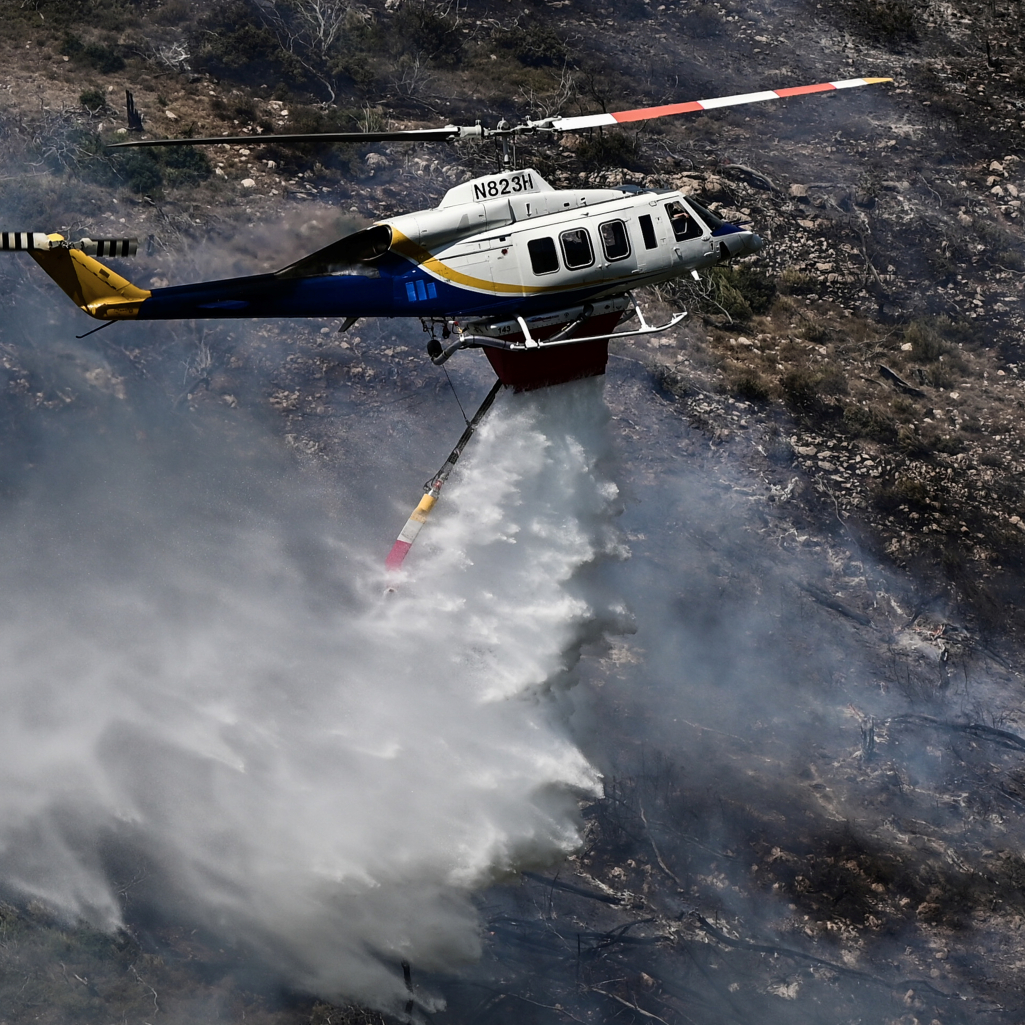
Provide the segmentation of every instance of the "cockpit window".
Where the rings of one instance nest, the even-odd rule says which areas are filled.
[[[665,204],[676,241],[681,241],[699,238],[704,234],[704,228],[678,200]]]
[[[548,237],[535,239],[529,240],[527,244],[528,251],[534,273],[539,275],[556,272],[560,268],[554,238]]]
[[[594,255],[590,237],[587,231],[581,228],[568,231],[561,233],[560,238],[565,262],[568,269],[579,269],[590,266],[594,263]]]

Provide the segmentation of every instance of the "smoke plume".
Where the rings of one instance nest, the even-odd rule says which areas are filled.
[[[600,790],[598,775],[568,738],[548,689],[564,677],[598,613],[579,595],[574,576],[616,544],[609,522],[615,491],[596,468],[608,442],[600,383],[592,380],[550,396],[503,396],[467,454],[392,594],[386,595],[380,527],[350,494],[372,475],[369,438],[355,439],[341,475],[350,492],[343,517],[331,516],[331,504],[252,426],[239,435],[137,412],[113,399],[70,428],[42,429],[7,510],[0,544],[3,590],[0,750],[0,839],[5,887],[114,930],[125,922],[125,903],[187,920],[263,953],[288,983],[330,998],[351,998],[385,1008],[405,1002],[400,961],[436,971],[478,956],[478,923],[470,893],[525,866],[555,859],[578,844],[577,795]],[[394,507],[395,529],[406,507]]]

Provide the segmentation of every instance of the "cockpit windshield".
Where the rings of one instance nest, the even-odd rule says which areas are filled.
[[[695,212],[713,232],[724,225],[726,222],[706,208],[692,199],[688,198],[687,202]]]

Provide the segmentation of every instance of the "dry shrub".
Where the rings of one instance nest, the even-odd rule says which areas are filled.
[[[767,403],[771,397],[771,389],[769,381],[758,371],[749,367],[736,366],[728,369],[725,376],[728,393],[735,397],[753,403]]]
[[[927,319],[919,319],[910,323],[904,331],[904,344],[910,343],[913,358],[922,362],[932,362],[951,352],[953,347],[936,328],[935,324]]]
[[[924,481],[908,475],[899,475],[891,483],[880,486],[873,495],[873,503],[880,512],[893,512],[903,507],[912,511],[922,511],[931,507],[932,494],[929,485]]]
[[[897,426],[893,420],[878,409],[851,404],[845,407],[843,414],[843,422],[849,436],[863,438],[885,444],[894,444],[897,439]]]
[[[787,267],[776,277],[777,290],[784,295],[794,295],[809,294],[817,291],[818,285],[814,278],[792,267]]]
[[[843,395],[848,391],[847,378],[840,369],[834,367],[816,368],[805,365],[795,367],[780,377],[780,384],[786,404],[794,411],[809,412],[822,407],[824,397]]]

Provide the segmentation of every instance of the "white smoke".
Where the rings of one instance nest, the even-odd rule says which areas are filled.
[[[2,527],[0,564],[5,580],[0,627],[0,845],[5,885],[113,929],[124,913],[108,867],[113,857],[149,865],[159,878],[156,890],[195,921],[259,949],[289,982],[329,998],[346,997],[393,1009],[405,1000],[399,961],[437,970],[478,955],[478,925],[469,894],[523,865],[542,863],[578,843],[576,797],[599,790],[598,775],[567,738],[546,690],[570,667],[577,645],[597,614],[577,592],[574,575],[616,544],[609,522],[615,489],[595,468],[608,443],[600,380],[544,393],[502,396],[474,440],[388,598],[381,551],[367,551],[365,538],[380,532],[366,522],[318,520],[301,485],[286,472],[251,478],[224,470],[221,460],[165,460],[135,442],[136,427],[111,428],[42,458],[35,485]],[[396,505],[396,532],[406,510]]]

